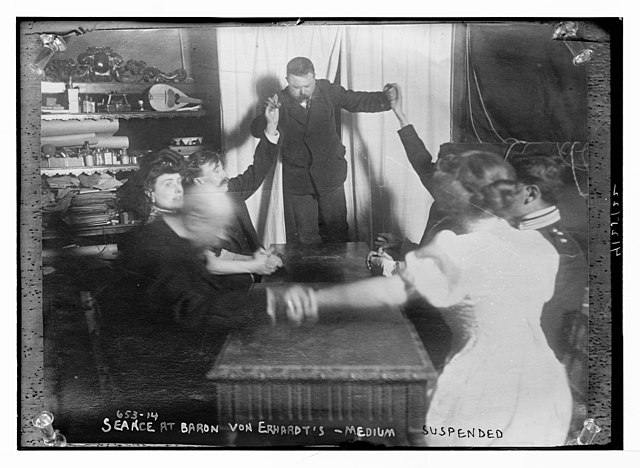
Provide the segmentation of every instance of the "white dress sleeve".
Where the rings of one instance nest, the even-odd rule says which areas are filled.
[[[460,248],[457,235],[451,231],[440,231],[429,245],[407,254],[405,258],[406,267],[400,274],[410,288],[412,293],[416,293],[423,297],[436,307],[449,307],[461,301],[465,293],[463,283],[464,271],[461,262],[465,255],[459,255]]]

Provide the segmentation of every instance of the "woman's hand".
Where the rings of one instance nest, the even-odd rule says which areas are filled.
[[[388,277],[393,275],[396,270],[396,261],[388,254],[380,249],[377,251],[371,251],[368,255],[366,261],[368,269],[376,276],[384,276]]]
[[[283,301],[286,305],[286,314],[288,321],[296,325],[302,324],[303,322],[312,324],[317,322],[318,318],[318,306],[314,290],[308,287],[297,285],[293,285],[285,290],[282,296]]]
[[[216,265],[219,260],[219,258],[217,254],[210,250],[206,249],[204,253],[206,264],[207,271],[208,271],[213,274],[217,274],[217,269]]]
[[[272,249],[267,250],[260,248],[253,254],[253,258],[250,262],[252,266],[252,272],[264,276],[272,274],[279,268],[283,266],[282,260],[278,256],[274,254]]]
[[[278,269],[282,267],[283,267],[283,262],[281,258],[277,255],[276,255],[272,253],[267,255],[267,264],[271,266],[277,270]]]

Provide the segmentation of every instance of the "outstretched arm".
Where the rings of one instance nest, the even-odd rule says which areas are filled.
[[[278,129],[279,113],[280,104],[277,94],[268,100],[263,117],[265,124],[261,139],[255,151],[253,164],[248,167],[243,173],[229,180],[228,185],[228,191],[240,192],[243,199],[249,198],[260,186],[273,167],[277,159],[278,151],[278,143],[280,136]]]
[[[284,286],[270,286],[267,290],[267,312],[273,323],[279,323],[285,321],[299,325],[303,323],[315,323],[322,315],[326,316],[348,314],[352,311],[360,311],[371,312],[398,307],[407,301],[409,293],[402,278],[396,276],[391,278],[375,278],[315,291],[306,285],[297,284]]]
[[[410,163],[419,177],[423,185],[427,190],[431,190],[432,184],[432,178],[436,165],[432,162],[433,158],[416,132],[412,124],[410,124],[402,108],[402,93],[399,85],[392,83],[384,87],[387,96],[390,102],[391,108],[398,119],[401,127],[398,133]]]
[[[390,109],[390,104],[385,91],[375,92],[364,92],[348,90],[338,85],[331,85],[332,93],[338,106],[350,112],[357,112],[374,113],[386,111]]]
[[[314,295],[314,301],[308,301],[314,303],[320,313],[342,312],[346,310],[369,310],[388,309],[401,306],[409,299],[409,292],[405,282],[401,276],[395,275],[391,277],[376,277],[351,283],[338,285],[320,289],[314,292],[306,292]],[[299,290],[293,292],[299,295]],[[293,300],[292,303],[302,302]],[[291,292],[290,296],[295,295]],[[284,298],[287,299],[287,293]]]

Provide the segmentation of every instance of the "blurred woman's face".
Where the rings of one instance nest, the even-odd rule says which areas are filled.
[[[183,211],[185,226],[189,232],[191,241],[201,246],[216,247],[222,247],[222,241],[227,240],[232,219],[235,213],[232,203],[227,194],[213,190],[203,184],[189,189]]]
[[[151,191],[152,197],[152,203],[158,208],[166,210],[175,210],[181,208],[183,204],[183,194],[182,179],[181,174],[178,173],[174,174],[161,174],[156,180]]]

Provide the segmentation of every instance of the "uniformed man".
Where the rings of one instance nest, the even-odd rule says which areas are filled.
[[[588,279],[588,273],[585,255],[575,240],[562,226],[560,212],[556,205],[562,188],[561,173],[562,167],[551,158],[545,155],[514,156],[510,161],[516,170],[517,176],[523,188],[517,193],[512,213],[519,218],[518,228],[522,230],[536,229],[548,240],[552,243],[560,255],[560,261],[553,298],[544,306],[541,318],[541,324],[550,346],[561,360],[567,351],[567,338],[563,334],[563,323],[569,315],[581,310]]]

